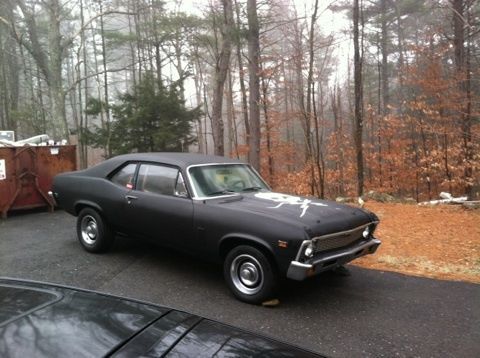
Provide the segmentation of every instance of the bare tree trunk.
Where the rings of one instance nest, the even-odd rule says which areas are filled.
[[[42,133],[46,133],[47,131],[47,121],[45,108],[44,101],[43,88],[40,70],[37,65],[36,67],[35,65],[36,70],[36,74],[38,79],[38,83],[37,96],[39,100],[40,108],[41,106],[40,112]]]
[[[176,60],[176,64],[175,66],[177,70],[179,78],[180,96],[182,100],[185,100],[185,90],[184,86],[185,76],[184,70],[182,66],[182,58],[183,52],[182,45],[180,37],[180,30],[177,30],[176,37],[176,39],[174,47]],[[232,16],[232,22],[233,20],[233,14]],[[227,0],[230,1],[232,0]]]
[[[293,138],[293,134],[291,128],[289,108],[289,100],[290,94],[289,87],[287,83],[287,73],[285,67],[285,61],[282,60],[282,74],[285,80],[283,91],[284,91],[284,115],[283,120],[285,124],[286,128],[286,140],[288,144],[294,144]],[[289,152],[286,159],[287,163],[287,170],[289,173],[292,169],[291,161],[292,157]]]
[[[48,80],[53,96],[53,109],[54,123],[58,123],[54,126],[53,131],[54,135],[64,136],[68,139],[68,127],[65,108],[65,93],[63,89],[62,67],[63,51],[64,50],[61,44],[62,36],[60,30],[61,6],[58,0],[51,0],[46,8],[48,9],[49,17],[49,57],[49,73]],[[61,130],[57,133],[57,128]]]
[[[354,34],[354,89],[355,97],[354,120],[354,138],[356,154],[357,172],[357,192],[358,196],[363,195],[364,181],[364,172],[362,140],[363,132],[363,104],[362,81],[362,59],[360,55],[360,46],[359,25],[360,13],[359,0],[354,0],[353,12]]]
[[[381,37],[379,47],[381,54],[381,62],[379,74],[379,85],[378,112],[377,116],[378,124],[378,128],[376,138],[378,141],[378,159],[379,173],[378,175],[380,188],[383,186],[382,160],[382,137],[380,131],[384,117],[389,113],[389,89],[388,82],[389,78],[388,67],[388,50],[387,46],[388,42],[387,21],[387,10],[386,6],[387,0],[380,0],[381,32]],[[374,119],[372,115],[372,126],[371,131],[372,139],[371,139],[373,151],[375,151],[375,143],[374,136],[375,138]],[[369,180],[372,177],[370,169],[369,172]]]
[[[455,63],[458,85],[462,100],[461,111],[463,139],[463,146],[465,165],[464,174],[465,188],[465,192],[469,197],[473,196],[473,170],[472,163],[473,159],[472,144],[472,138],[471,129],[472,125],[471,102],[471,85],[470,62],[466,57],[465,40],[465,35],[466,21],[465,16],[467,9],[467,5],[465,0],[451,0],[453,7],[453,19]]]
[[[337,146],[336,150],[337,150],[339,154],[339,158],[336,162],[335,168],[339,173],[338,194],[343,197],[345,194],[344,161],[344,152],[343,125],[342,114],[341,99],[341,95],[339,87],[338,87],[333,93],[331,101],[333,116],[334,114],[334,125],[335,137]]]
[[[259,58],[260,54],[259,35],[259,25],[257,15],[256,0],[247,0],[248,32],[248,46],[249,68],[249,121],[251,133],[249,139],[249,157],[250,163],[255,169],[260,170],[260,144],[261,140],[260,123],[260,112],[259,105],[260,95],[259,72]]]
[[[84,84],[84,97],[85,107],[83,108],[82,96],[81,89],[81,85],[82,81],[79,82],[79,95],[80,117],[79,139],[80,149],[80,167],[85,169],[88,165],[88,153],[85,132],[85,128],[88,128],[88,115],[86,110],[87,106],[88,96],[87,63],[87,52],[85,35],[85,31],[84,10],[83,0],[80,0],[81,33],[80,35],[81,39],[82,54],[83,62],[83,67],[85,79]],[[78,70],[78,74],[81,75],[80,67]]]
[[[232,71],[230,70],[228,71],[227,84],[228,84],[226,93],[227,107],[227,124],[228,132],[227,151],[226,151],[229,156],[232,156],[234,153],[237,158],[239,157],[238,152],[238,141],[236,124],[235,113],[235,109],[233,99],[233,88]]]
[[[81,169],[85,168],[84,148],[83,141],[83,124],[84,120],[83,113],[83,105],[82,86],[81,88],[82,81],[78,81],[78,83],[69,94],[73,117],[73,122],[78,141],[77,149],[78,157],[78,162]],[[80,56],[81,46],[77,53],[77,63],[73,64],[73,58],[70,58],[70,62],[67,61],[67,79],[69,83],[75,83],[78,79],[82,78],[79,54]]]
[[[231,89],[230,69],[227,72],[227,78],[226,80],[227,84],[225,93],[226,107],[226,113],[227,123],[226,130],[227,128],[226,135],[225,152],[227,156],[231,156],[233,151],[233,121],[232,117],[233,111],[233,105]]]
[[[161,43],[158,34],[158,25],[157,21],[158,11],[157,13],[158,0],[151,0],[152,11],[153,29],[154,38],[155,60],[156,71],[157,77],[157,81],[159,89],[163,88],[162,71],[162,60],[161,56],[160,47]],[[183,94],[183,85],[182,87],[182,96]]]
[[[222,117],[222,110],[224,86],[230,62],[231,46],[231,37],[233,30],[233,10],[231,0],[222,0],[223,8],[223,22],[221,31],[222,35],[222,43],[220,53],[216,63],[215,74],[215,80],[213,96],[212,111],[212,130],[214,142],[214,154],[223,156],[225,154],[224,141],[224,125]]]
[[[17,46],[16,41],[8,31],[0,33],[0,40],[2,44],[0,59],[2,74],[0,81],[2,85],[2,102],[0,113],[3,122],[2,127],[9,130],[17,131],[17,122],[13,119],[11,114],[18,109],[20,86],[20,68],[17,57]],[[0,13],[12,22],[13,20],[13,8],[6,3],[2,3],[0,6]],[[23,51],[22,53],[22,60],[24,60]]]
[[[109,158],[112,156],[112,150],[110,145],[111,135],[111,129],[110,110],[109,101],[108,78],[106,52],[106,47],[104,25],[104,21],[103,16],[100,16],[100,29],[101,39],[102,55],[102,59],[104,74],[104,101],[105,107],[104,109],[106,121],[107,138],[106,147],[106,152]],[[102,4],[100,1],[100,12],[103,12]]]
[[[136,1],[133,1],[134,7],[135,7],[134,24],[135,27],[136,41],[137,59],[139,68],[138,69],[138,81],[140,84],[142,80],[143,66],[142,45],[142,40],[141,42],[142,36],[140,26],[140,11],[137,5],[136,6]]]
[[[202,104],[202,87],[201,83],[202,77],[201,70],[199,67],[198,61],[195,61],[193,65],[194,65],[194,69],[195,73],[193,77],[194,82],[195,86],[196,102],[197,107]],[[203,117],[199,116],[196,123],[197,133],[198,149],[198,153],[206,154],[205,149],[204,136],[203,129],[202,118]]]
[[[294,61],[297,91],[297,100],[299,109],[304,120],[301,122],[302,128],[304,135],[304,153],[305,161],[308,162],[310,158],[311,149],[310,144],[311,143],[310,136],[310,125],[308,116],[306,116],[307,110],[305,104],[304,84],[303,75],[303,57],[304,57],[302,41],[303,37],[303,33],[299,27],[297,21],[294,24],[295,33],[294,52]]]
[[[410,135],[412,143],[412,147],[414,152],[415,176],[415,182],[414,195],[417,202],[419,201],[420,187],[420,178],[419,174],[420,164],[420,158],[418,145],[417,140],[417,132],[415,124],[414,116],[410,116]]]
[[[382,92],[382,114],[385,116],[388,112],[389,100],[390,102],[389,93],[389,89],[388,82],[389,84],[388,63],[388,47],[387,49],[388,40],[387,23],[386,14],[387,10],[386,5],[387,0],[381,0],[381,47],[382,61],[381,72],[382,86],[381,84]]]
[[[317,108],[315,99],[314,84],[312,84],[312,95],[313,115],[315,134],[315,148],[314,155],[316,170],[318,177],[317,192],[320,198],[324,198],[325,185],[324,184],[324,172],[323,168],[325,168],[322,148],[323,144],[323,136],[324,132],[323,125],[320,133],[320,126],[319,122],[320,118],[323,118],[323,95],[320,80],[318,83],[318,92],[320,108],[320,116],[318,116]]]
[[[54,124],[52,130],[54,136],[63,136],[68,137],[68,126],[65,109],[65,92],[63,88],[62,65],[65,47],[62,42],[62,36],[60,30],[60,23],[62,7],[58,0],[49,0],[42,3],[47,14],[48,18],[48,32],[47,49],[45,49],[38,36],[39,31],[37,25],[35,15],[23,0],[19,0],[15,2],[21,10],[25,23],[28,40],[22,36],[17,36],[16,41],[20,46],[24,46],[29,51],[45,78],[50,95],[53,119]],[[15,30],[15,25],[11,23],[12,33],[18,34]]]
[[[315,190],[318,189],[316,177],[316,163],[318,159],[315,154],[313,141],[311,134],[311,123],[314,122],[314,128],[318,128],[317,119],[313,111],[314,101],[314,89],[313,76],[314,54],[315,56],[314,47],[314,43],[315,25],[317,17],[318,7],[318,0],[315,1],[314,10],[311,19],[308,43],[309,53],[309,62],[307,80],[307,96],[306,109],[302,102],[302,106],[305,125],[304,126],[306,142],[306,159],[310,166],[310,180],[311,194],[315,196]],[[303,87],[299,89],[303,91]]]
[[[136,54],[134,45],[133,40],[129,40],[129,44],[131,60],[132,76],[133,87],[134,89],[137,87],[136,68]],[[128,25],[129,33],[130,37],[133,33],[134,35],[132,23],[131,16],[127,16],[128,20]],[[128,3],[128,10],[132,12],[131,4],[130,0]],[[160,76],[160,73],[156,75]]]
[[[78,139],[79,139],[80,126],[79,113],[78,107],[81,102],[81,89],[79,85],[76,85],[68,94],[69,104],[70,104],[73,123],[73,127]],[[80,67],[77,60],[77,65],[75,66],[73,58],[71,56],[65,60],[66,66],[66,75],[65,80],[69,83],[75,83],[76,78],[81,78]],[[82,153],[80,150],[81,145],[77,145],[77,153],[79,153],[79,158],[80,164],[82,161]],[[77,95],[79,96],[79,102],[77,100]],[[80,106],[80,113],[81,111],[81,105]]]
[[[101,84],[100,70],[98,58],[97,46],[96,41],[93,41],[93,50],[95,67],[97,90],[97,96],[99,101],[102,101]],[[100,121],[101,127],[102,129],[106,129],[105,117],[104,109],[103,111],[103,106],[102,104],[102,109],[100,112]],[[103,148],[104,150],[104,156],[108,158],[108,153],[107,148]]]
[[[268,181],[273,187],[274,165],[273,160],[272,149],[271,132],[272,126],[270,122],[268,107],[268,86],[263,75],[261,80],[262,90],[262,96],[263,94],[262,102],[264,115],[265,125],[266,143],[267,155],[268,161],[267,159],[268,169],[267,167],[268,173]]]
[[[236,118],[236,113],[234,104],[233,93],[233,86],[232,71],[229,71],[228,82],[228,98],[227,98],[229,105],[231,113],[232,129],[231,136],[232,144],[234,148],[235,156],[238,160],[240,158],[238,144],[238,126]]]
[[[249,143],[250,132],[250,128],[248,114],[248,103],[245,83],[244,74],[244,68],[243,63],[241,46],[240,25],[240,12],[239,7],[236,0],[235,0],[235,4],[236,18],[237,22],[235,31],[236,35],[236,53],[238,65],[239,81],[241,93],[242,103],[242,108],[243,120],[245,131],[246,143]]]
[[[377,161],[378,163],[378,172],[379,186],[383,188],[383,180],[382,163],[383,159],[382,154],[382,139],[381,132],[382,124],[384,117],[384,112],[382,96],[382,63],[379,58],[377,61],[378,81],[377,86],[377,117],[378,125],[376,134],[378,149]],[[377,50],[380,54],[382,52],[381,47],[381,41],[378,35],[377,38]],[[372,141],[373,144],[374,150],[376,146],[373,139]],[[375,132],[372,127],[372,135],[375,135]]]
[[[0,127],[2,130],[9,129],[8,120],[9,116],[8,109],[8,92],[6,76],[6,72],[4,63],[3,62],[2,55],[0,52],[0,66],[1,70],[0,75],[0,85],[1,83],[0,93],[1,99],[0,104]]]

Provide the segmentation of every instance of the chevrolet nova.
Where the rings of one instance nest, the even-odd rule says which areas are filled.
[[[299,280],[336,268],[361,256],[374,253],[381,243],[373,235],[378,222],[377,216],[369,211],[334,202],[272,192],[270,188],[254,169],[241,161],[222,157],[183,153],[138,153],[114,157],[88,169],[55,176],[51,194],[59,206],[77,217],[77,233],[80,244],[89,252],[105,252],[112,245],[115,233],[152,239],[159,244],[188,252],[206,259],[223,263],[225,279],[229,288],[238,299],[251,303],[260,303],[272,297],[281,277]]]

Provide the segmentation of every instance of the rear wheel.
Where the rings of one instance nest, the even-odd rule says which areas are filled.
[[[274,266],[266,256],[259,249],[246,245],[242,245],[234,248],[229,252],[224,262],[224,277],[229,287],[235,296],[240,300],[248,303],[259,304],[273,297],[277,285],[278,277]]]
[[[95,210],[91,208],[83,208],[79,214],[77,220],[77,236],[83,248],[87,251],[95,253],[99,253],[107,251],[113,243],[114,237],[112,230],[108,226],[102,216]]]

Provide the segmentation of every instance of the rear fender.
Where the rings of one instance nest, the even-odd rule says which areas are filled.
[[[75,211],[75,215],[78,216],[78,215],[82,209],[86,207],[90,207],[94,209],[102,215],[105,213],[103,211],[99,205],[91,201],[85,200],[80,200],[76,202],[74,206]]]

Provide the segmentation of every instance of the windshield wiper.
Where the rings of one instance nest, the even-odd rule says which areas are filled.
[[[207,194],[207,196],[223,195],[235,193],[235,192],[230,190],[224,189],[223,190],[215,191]]]
[[[253,187],[249,187],[242,189],[242,192],[252,191],[256,191],[264,189],[263,188],[259,186],[251,186]]]

